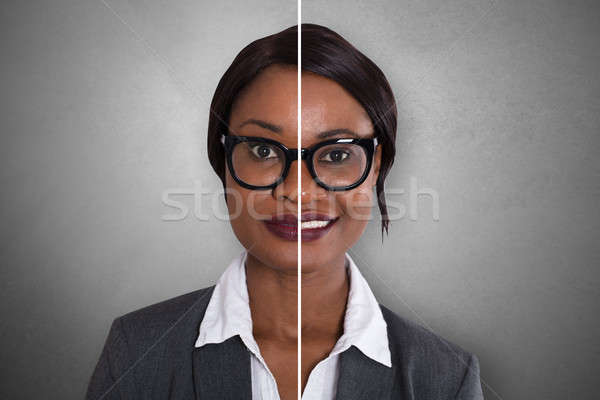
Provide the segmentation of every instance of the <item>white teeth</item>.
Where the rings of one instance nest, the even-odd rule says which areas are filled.
[[[314,221],[311,221],[301,222],[301,229],[308,229],[321,228],[327,226],[331,221],[312,220]]]

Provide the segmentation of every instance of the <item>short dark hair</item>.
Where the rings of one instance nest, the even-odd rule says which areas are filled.
[[[374,127],[375,135],[382,147],[382,153],[380,170],[376,185],[377,200],[382,219],[382,239],[384,230],[388,232],[389,218],[385,199],[384,182],[394,161],[397,120],[397,112],[395,100],[392,90],[383,72],[367,57],[337,33],[326,27],[314,24],[301,24],[302,69],[330,79],[336,82],[346,90],[358,101],[368,114]],[[297,50],[297,26],[293,26],[280,32],[254,41],[240,51],[217,85],[211,104],[211,112],[209,117],[207,145],[209,161],[225,187],[225,154],[220,139],[222,133],[227,134],[231,108],[238,94],[265,68],[274,64],[298,65]]]

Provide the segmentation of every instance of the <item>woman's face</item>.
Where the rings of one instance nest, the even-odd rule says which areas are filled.
[[[301,166],[301,194],[298,198],[298,184],[297,163],[293,162],[285,180],[273,190],[250,190],[239,186],[226,168],[226,188],[236,194],[227,194],[232,227],[237,237],[250,254],[269,267],[295,274],[297,266],[297,241],[275,234],[264,221],[285,214],[297,216],[299,202],[303,217],[316,213],[334,220],[327,227],[325,234],[315,239],[304,234],[310,229],[303,229],[302,254],[302,272],[316,271],[340,261],[345,253],[361,236],[370,218],[374,197],[374,187],[380,166],[381,150],[379,145],[374,155],[372,167],[367,178],[360,186],[348,191],[332,192],[317,185],[310,174],[304,161]],[[297,148],[298,136],[297,66],[272,65],[261,72],[238,96],[233,105],[229,121],[230,131],[237,135],[265,137],[276,140],[290,148]],[[301,141],[302,147],[309,147],[325,139],[317,137],[320,133],[337,129],[344,129],[355,133],[342,132],[326,138],[373,138],[373,128],[370,118],[360,104],[336,82],[312,73],[302,72],[302,136]],[[262,121],[270,125],[251,123],[243,124],[249,120]]]

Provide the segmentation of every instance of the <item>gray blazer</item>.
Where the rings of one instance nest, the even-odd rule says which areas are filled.
[[[200,348],[194,347],[200,324],[214,288],[212,286],[152,305],[117,318],[113,322],[97,365],[89,383],[86,400],[145,399],[251,400],[251,380],[250,353],[237,335],[219,344],[208,344]],[[336,400],[404,400],[483,399],[479,376],[479,366],[477,357],[448,342],[425,329],[398,316],[384,306],[380,306],[387,324],[390,349],[392,357],[392,369],[377,363],[352,346],[340,355],[340,371]]]

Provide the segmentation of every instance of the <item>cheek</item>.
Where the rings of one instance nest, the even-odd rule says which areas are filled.
[[[244,204],[246,204],[246,199],[247,195],[241,187],[236,183],[227,171],[226,178],[226,202],[232,225],[235,225],[237,219],[243,218],[245,209]]]
[[[249,249],[253,249],[256,253],[256,239],[261,236],[259,229],[259,222],[253,217],[248,205],[252,200],[252,191],[241,187],[228,175],[226,182],[226,187],[227,205],[231,227],[235,235],[244,248]]]
[[[368,189],[371,186],[365,185],[361,185],[360,187],[340,195],[337,200],[339,205],[343,209],[345,216],[350,219],[367,223],[370,218],[373,201],[373,195],[372,191]]]
[[[337,195],[337,203],[343,213],[340,219],[337,230],[340,241],[344,243],[347,248],[353,246],[363,233],[371,217],[372,196],[368,190],[361,189],[361,187],[342,194]]]
[[[269,218],[272,214],[271,209],[270,194],[247,189],[239,186],[228,172],[226,179],[226,186],[227,206],[232,227],[236,234],[246,236],[255,236],[259,234],[259,230],[262,223],[261,220]]]
[[[226,189],[227,207],[231,225],[234,231],[238,236],[247,234],[251,231],[252,227],[250,214],[248,208],[249,199],[252,194],[250,190],[243,188],[236,183],[228,172],[226,178]]]

